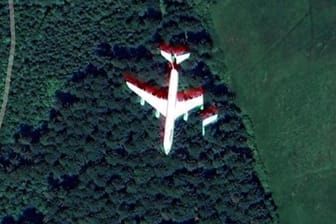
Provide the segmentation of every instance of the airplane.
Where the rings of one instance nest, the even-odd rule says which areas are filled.
[[[161,115],[165,117],[163,144],[164,152],[167,156],[171,150],[173,142],[174,128],[176,119],[182,116],[186,122],[188,119],[188,113],[195,108],[203,109],[203,88],[199,87],[178,91],[178,85],[179,75],[177,70],[179,64],[190,57],[190,53],[185,53],[187,47],[183,46],[173,46],[166,44],[161,44],[159,48],[161,55],[170,63],[170,71],[169,84],[168,88],[159,88],[141,81],[129,73],[124,73],[124,78],[128,87],[140,97],[140,104],[143,106],[146,102],[156,109],[155,115],[158,119]],[[217,119],[217,111],[213,109],[211,110],[205,110],[201,117],[204,119],[202,123],[202,133],[204,136],[204,127],[209,124],[215,122]]]

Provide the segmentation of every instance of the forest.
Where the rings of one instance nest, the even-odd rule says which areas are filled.
[[[187,1],[164,1],[164,6],[157,1],[143,1],[133,0],[120,4],[104,1],[70,1],[49,5],[34,3],[32,8],[45,12],[41,20],[29,20],[32,12],[22,10],[29,7],[22,2],[17,8],[20,15],[17,21],[25,24],[26,30],[33,25],[35,36],[27,36],[23,47],[40,54],[25,55],[22,63],[15,68],[17,77],[12,87],[11,100],[19,102],[23,99],[20,91],[26,90],[23,94],[32,106],[25,111],[26,115],[48,112],[35,124],[21,118],[23,112],[17,112],[21,122],[10,121],[17,126],[10,136],[12,143],[0,143],[1,208],[2,224],[31,223],[177,223],[275,223],[277,219],[276,206],[272,198],[272,194],[264,189],[254,168],[255,162],[252,150],[247,143],[249,136],[243,123],[240,108],[234,103],[235,95],[209,66],[214,48],[211,36]],[[138,97],[126,87],[122,74],[128,71],[141,80],[160,86],[164,81],[164,75],[167,69],[165,60],[159,55],[157,44],[163,41],[172,44],[185,44],[189,47],[192,57],[180,66],[180,88],[204,87],[206,102],[217,105],[219,112],[218,123],[207,127],[205,139],[201,133],[201,121],[198,112],[190,114],[188,122],[177,120],[173,149],[167,157],[162,151],[159,131],[160,122],[154,117],[154,112],[150,106],[140,107]],[[43,102],[35,92],[46,89],[38,87],[45,84],[50,77],[48,65],[56,69],[56,78],[62,80],[62,86],[53,92],[53,103],[45,110],[37,104]],[[23,76],[30,65],[36,69],[35,76],[26,83],[27,77]],[[11,103],[8,113],[24,109]],[[54,55],[60,51],[67,51],[60,55]],[[96,9],[100,3],[105,5]],[[68,28],[66,22],[72,21]]]

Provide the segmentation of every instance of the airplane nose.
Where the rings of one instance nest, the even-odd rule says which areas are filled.
[[[168,141],[165,141],[164,144],[164,151],[166,155],[168,155],[171,149],[172,144]]]

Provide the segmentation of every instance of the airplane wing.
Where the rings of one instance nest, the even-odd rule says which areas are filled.
[[[141,99],[145,101],[153,107],[164,116],[166,116],[167,104],[167,97],[168,93],[167,88],[158,88],[154,86],[139,80],[130,74],[125,72],[124,77],[126,81],[127,86],[134,92],[141,97]]]
[[[177,118],[185,114],[194,108],[199,106],[199,107],[203,106],[203,91],[202,87],[197,87],[199,88],[196,88],[180,91],[177,93],[176,112],[176,118]]]

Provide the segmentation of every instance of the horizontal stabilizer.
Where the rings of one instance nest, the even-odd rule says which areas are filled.
[[[189,53],[178,55],[174,53],[171,53],[161,50],[161,55],[167,60],[171,63],[174,63],[179,64],[190,57],[190,53]]]
[[[190,53],[186,53],[186,54],[179,55],[175,55],[176,63],[179,64],[190,57]]]
[[[173,46],[166,43],[163,43],[159,45],[159,48],[162,56],[171,63],[174,63],[179,64],[190,57],[190,53],[185,53],[187,49],[187,47],[183,45],[175,45]]]

